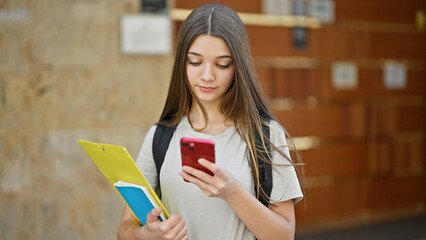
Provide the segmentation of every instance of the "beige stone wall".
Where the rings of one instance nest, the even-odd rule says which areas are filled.
[[[126,146],[135,159],[147,130],[157,119],[166,95],[172,61],[170,56],[130,56],[121,54],[119,46],[119,19],[122,14],[135,13],[139,8],[139,0],[7,0],[0,2],[0,239],[115,239],[116,231],[124,204],[100,172],[76,142],[80,138]]]

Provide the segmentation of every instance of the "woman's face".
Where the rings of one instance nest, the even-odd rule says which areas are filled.
[[[204,104],[215,104],[219,105],[224,95],[234,80],[234,67],[231,52],[225,41],[221,38],[209,35],[201,35],[196,38],[191,46],[190,46],[187,57],[186,69],[187,75],[191,89],[198,99]]]

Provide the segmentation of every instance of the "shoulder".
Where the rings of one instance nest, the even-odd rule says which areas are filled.
[[[157,125],[152,125],[146,133],[145,136],[142,146],[142,150],[143,149],[151,148],[153,140],[154,135],[157,127]]]
[[[270,128],[276,130],[282,129],[282,130],[284,129],[282,125],[275,120],[270,120],[269,125]]]
[[[269,124],[270,132],[271,137],[276,136],[284,136],[285,138],[285,132],[286,132],[284,128],[281,124],[274,120],[270,120]]]
[[[276,121],[274,120],[270,120],[269,126],[270,130],[270,141],[277,147],[287,146],[287,136],[286,131],[282,125]]]
[[[152,139],[157,129],[158,124],[157,126],[157,124],[153,125],[149,128],[149,129],[146,135],[146,138],[150,138]]]
[[[143,147],[151,147],[153,142],[154,136],[157,129],[157,125],[155,124],[156,125],[152,125],[148,130],[145,136],[143,144],[142,148]]]

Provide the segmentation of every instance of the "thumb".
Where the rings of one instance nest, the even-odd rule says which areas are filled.
[[[151,213],[148,213],[146,221],[147,225],[149,223],[153,223],[159,221],[160,221],[158,217],[161,213],[162,211],[160,207],[158,207],[153,209],[149,212]]]

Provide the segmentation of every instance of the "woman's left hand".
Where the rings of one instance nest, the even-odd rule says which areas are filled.
[[[229,173],[225,170],[219,167],[215,164],[205,159],[201,158],[197,161],[204,167],[210,170],[214,174],[213,176],[200,170],[187,166],[182,166],[182,172],[179,173],[185,180],[198,186],[207,196],[212,197],[216,197],[221,198],[225,200],[238,190],[241,186],[237,180]]]

